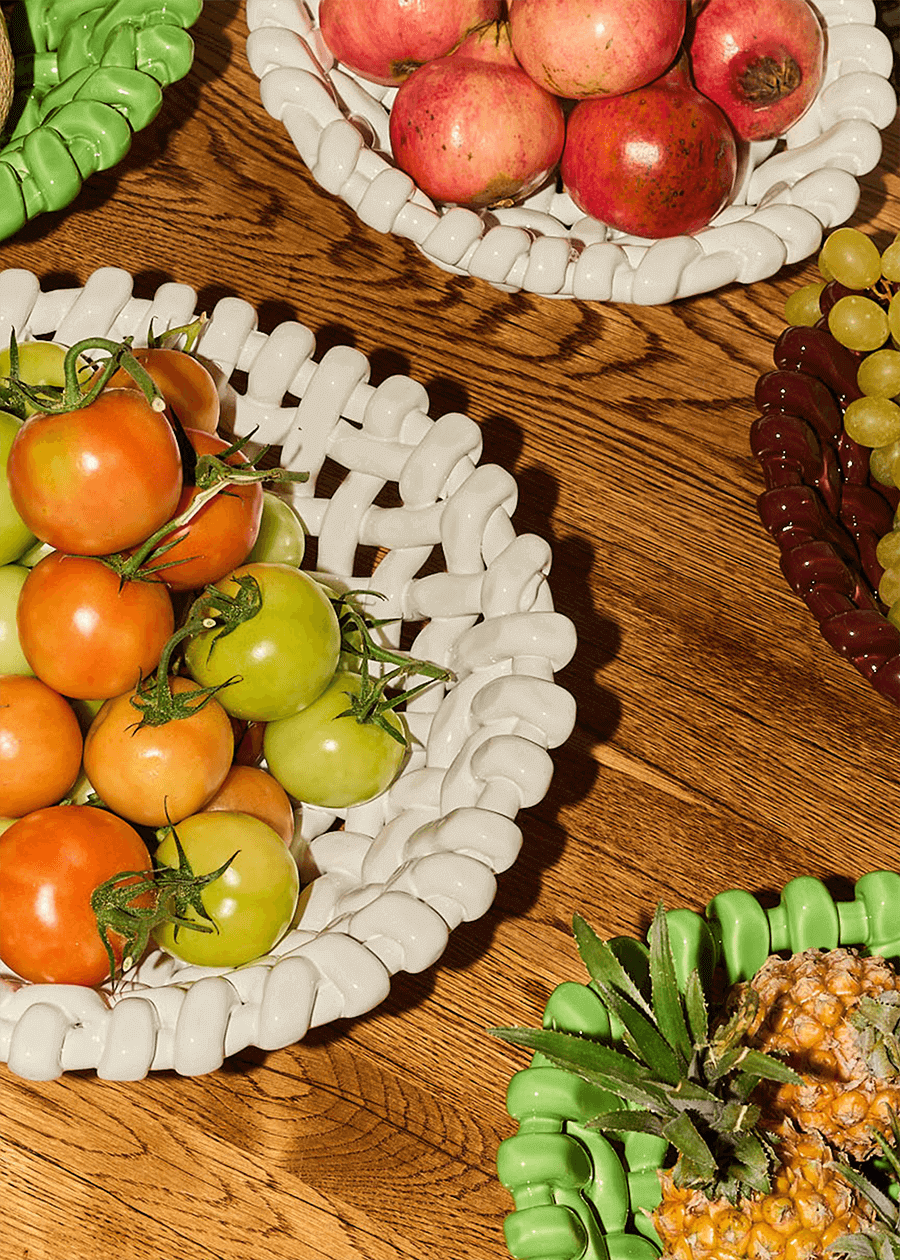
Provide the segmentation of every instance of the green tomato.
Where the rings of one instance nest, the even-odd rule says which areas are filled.
[[[266,562],[287,564],[299,567],[302,563],[305,550],[305,532],[302,522],[289,503],[270,490],[264,490],[262,516],[256,541],[247,558],[246,563]]]
[[[67,347],[43,339],[18,343],[18,377],[24,384],[35,386],[63,386],[65,382],[64,363],[67,352]],[[0,351],[0,383],[4,384],[11,371],[11,353],[8,347]],[[39,409],[26,401],[24,405],[26,415],[32,414]],[[87,377],[92,373],[86,365],[79,369],[83,377]]]
[[[235,577],[251,574],[259,585],[262,603],[259,613],[216,640],[216,629],[202,631],[188,640],[185,656],[190,675],[203,686],[223,687],[216,697],[230,715],[250,721],[268,721],[289,716],[312,702],[322,692],[334,675],[340,650],[340,627],[330,599],[320,586],[301,570],[284,564],[262,563],[242,566],[214,585],[232,595],[239,589]]]
[[[167,924],[154,929],[154,939],[163,949],[187,963],[215,967],[241,966],[265,954],[279,941],[291,924],[299,894],[299,876],[296,862],[280,836],[267,824],[242,812],[210,811],[190,816],[177,824],[177,836],[195,875],[209,874],[235,855],[227,870],[201,892],[201,902],[218,930],[208,933]],[[171,832],[159,845],[155,857],[157,864],[178,867],[177,850]],[[190,908],[186,916],[190,921],[205,922]]]
[[[6,469],[9,453],[22,422],[9,412],[0,411],[0,564],[6,564],[17,559],[36,542],[35,537],[25,525],[13,504],[6,475]]]
[[[358,675],[339,672],[317,700],[295,715],[266,724],[263,740],[264,757],[269,770],[291,796],[304,803],[331,809],[344,808],[370,800],[388,788],[398,775],[407,754],[407,732],[402,716],[391,711],[384,716],[403,739],[402,743],[373,722],[360,723],[354,716],[341,716],[349,707],[351,697],[360,694],[361,679]]]
[[[32,670],[22,651],[18,635],[16,620],[16,612],[21,589],[30,572],[26,567],[16,564],[7,564],[0,567],[0,675],[33,675]]]

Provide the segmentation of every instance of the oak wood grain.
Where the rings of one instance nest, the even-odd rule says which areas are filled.
[[[434,268],[408,243],[373,232],[313,183],[283,129],[265,114],[245,55],[246,21],[238,0],[209,0],[194,31],[198,53],[191,76],[167,91],[161,113],[116,169],[92,178],[67,212],[41,217],[0,248],[0,267],[31,268],[49,285],[82,284],[102,264],[125,267],[145,295],[166,279],[192,284],[205,308],[225,294],[256,305],[265,332],[287,317],[303,320],[315,331],[319,352],[342,342],[370,356],[374,383],[395,372],[410,374],[428,388],[433,411],[466,410],[482,427],[486,459],[510,468],[519,485],[516,527],[551,540],[554,601],[578,627],[580,651],[558,679],[576,696],[580,714],[573,738],[555,754],[556,776],[544,802],[521,816],[525,845],[485,918],[457,929],[439,965],[420,975],[400,975],[376,1012],[314,1031],[301,1044],[275,1054],[249,1050],[203,1079],[161,1073],[134,1084],[104,1083],[88,1072],[37,1085],[0,1070],[1,1260],[170,1260],[493,1260],[506,1254],[502,1226],[512,1202],[495,1177],[496,1145],[515,1130],[503,1103],[507,1080],[528,1058],[486,1034],[492,1024],[535,1023],[558,980],[584,978],[569,932],[577,908],[605,935],[644,931],[656,900],[700,910],[714,893],[736,885],[770,895],[799,873],[822,877],[839,896],[866,870],[897,865],[899,714],[824,643],[809,613],[788,588],[754,505],[763,483],[748,442],[755,378],[769,367],[787,293],[813,274],[809,263],[788,268],[774,280],[650,309],[512,296]],[[864,179],[856,221],[884,245],[900,223],[897,130],[893,126],[880,168]]]

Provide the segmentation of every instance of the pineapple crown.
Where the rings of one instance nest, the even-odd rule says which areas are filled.
[[[664,1137],[678,1153],[672,1175],[677,1185],[700,1188],[709,1195],[734,1201],[743,1193],[768,1190],[776,1140],[759,1125],[760,1109],[750,1099],[761,1080],[799,1082],[797,1074],[777,1058],[749,1047],[742,1041],[755,1013],[758,997],[748,986],[736,1008],[723,1020],[712,1023],[698,970],[691,971],[682,992],[678,985],[665,912],[661,903],[655,912],[649,936],[649,998],[645,996],[633,969],[618,957],[611,943],[602,941],[579,914],[573,918],[573,929],[579,952],[595,988],[621,1029],[620,1047],[596,1038],[552,1029],[496,1028],[489,1030],[503,1041],[536,1050],[555,1066],[574,1073],[612,1094],[623,1106],[594,1116],[587,1126],[617,1134],[640,1132]]]

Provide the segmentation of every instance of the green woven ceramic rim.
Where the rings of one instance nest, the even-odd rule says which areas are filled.
[[[668,1151],[664,1140],[642,1134],[629,1134],[618,1147],[584,1125],[593,1115],[622,1105],[621,1101],[536,1054],[529,1067],[513,1075],[507,1093],[507,1109],[519,1125],[517,1134],[500,1144],[497,1159],[498,1178],[511,1193],[516,1208],[503,1222],[508,1249],[515,1260],[656,1260],[662,1249],[648,1216],[660,1198],[657,1173]],[[717,895],[701,915],[683,908],[666,915],[680,983],[696,967],[706,981],[720,967],[728,984],[751,978],[771,953],[851,945],[888,958],[900,957],[900,875],[892,871],[873,871],[857,880],[852,900],[837,903],[822,882],[812,877],[798,877],[784,886],[778,904],[766,910],[752,893],[736,889]],[[566,980],[552,992],[545,1009],[543,1026],[617,1040],[618,1030],[593,986]],[[618,952],[627,951],[637,966],[647,964],[647,944],[629,937],[610,942]]]
[[[76,198],[85,179],[120,162],[128,151],[134,134],[152,122],[161,107],[163,89],[189,73],[195,47],[188,31],[202,11],[202,0],[18,0],[8,24],[16,69],[16,92],[0,141],[0,240],[9,238],[39,214],[63,209]]]

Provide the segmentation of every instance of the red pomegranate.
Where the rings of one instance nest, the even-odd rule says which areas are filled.
[[[728,121],[717,105],[694,89],[682,57],[671,71],[651,84],[619,96],[579,101],[570,115],[561,168],[563,183],[577,207],[611,227],[642,238],[660,238],[693,233],[706,225],[725,206],[733,189],[737,171],[737,143]]]
[[[426,194],[438,202],[478,208],[521,199],[541,184],[559,161],[565,138],[565,119],[560,101],[533,81],[518,64],[511,50],[506,23],[495,23],[470,35],[453,53],[420,66],[399,88],[390,113],[390,134],[394,160]]]
[[[548,90],[564,98],[579,99],[617,94],[639,88],[664,73],[677,57],[685,29],[688,0],[509,0],[509,18],[512,46],[517,57],[530,76]]]
[[[696,88],[721,106],[739,137],[750,142],[780,137],[806,111],[818,91],[823,76],[825,39],[820,19],[806,0],[706,0],[698,10],[689,34],[688,50]]]
[[[447,54],[471,31],[480,25],[498,20],[502,9],[502,0],[320,0],[319,24],[329,49],[338,61],[367,80],[388,86],[402,83],[419,65]]]

